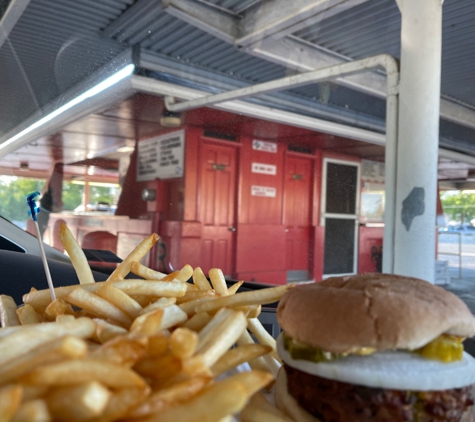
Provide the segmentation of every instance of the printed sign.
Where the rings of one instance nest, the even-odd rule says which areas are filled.
[[[256,173],[270,175],[276,175],[277,173],[277,166],[275,165],[266,164],[254,162],[252,163],[252,167],[251,169],[252,173]]]
[[[145,181],[157,179],[162,179],[183,177],[184,161],[184,150],[185,136],[184,131],[178,131],[140,142],[138,144],[137,181]]]
[[[274,187],[270,187],[253,185],[251,187],[251,196],[268,197],[275,198],[276,196],[276,188]]]
[[[385,167],[384,163],[368,160],[362,160],[362,165],[361,178],[363,182],[368,182],[385,183]]]
[[[265,152],[273,153],[277,153],[278,146],[277,143],[263,141],[257,140],[253,140],[252,145],[253,150],[257,150]]]

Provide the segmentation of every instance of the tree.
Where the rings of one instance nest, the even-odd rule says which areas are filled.
[[[84,185],[76,184],[68,181],[64,181],[63,184],[62,198],[63,204],[63,210],[71,211],[75,209],[82,204],[82,200],[84,189]]]
[[[475,216],[475,194],[470,191],[447,191],[441,194],[441,200],[444,212],[444,213],[448,215],[451,220],[467,223],[471,221]]]

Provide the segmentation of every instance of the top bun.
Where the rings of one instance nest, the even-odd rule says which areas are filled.
[[[333,277],[317,283],[301,285],[287,291],[280,301],[277,311],[278,322],[283,330],[294,339],[323,350],[336,353],[350,352],[356,348],[369,347],[380,351],[399,349],[413,350],[422,347],[442,334],[447,334],[463,337],[469,337],[475,335],[475,320],[465,303],[450,292],[419,279],[402,276],[385,274],[365,274],[355,276]]]

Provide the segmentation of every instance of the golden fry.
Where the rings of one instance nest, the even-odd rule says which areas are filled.
[[[239,281],[235,283],[230,287],[228,289],[228,295],[232,295],[235,294],[242,285],[245,282],[243,281]]]
[[[75,270],[79,280],[80,284],[86,284],[95,282],[93,275],[86,258],[84,253],[82,249],[79,245],[69,229],[65,223],[61,223],[59,231],[59,237],[62,244],[69,256],[72,264]]]
[[[85,421],[101,414],[106,407],[111,394],[106,387],[95,381],[91,381],[61,389],[55,391],[47,397],[47,404],[54,419],[76,422]]]
[[[264,355],[270,352],[271,347],[259,344],[248,344],[228,350],[211,368],[213,376],[216,377],[230,370],[243,363]]]
[[[80,318],[72,321],[58,323],[54,322],[35,325],[30,325],[18,327],[16,331],[7,336],[3,337],[0,342],[0,366],[13,359],[27,353],[33,349],[48,341],[68,335],[81,338],[91,338],[95,330],[95,325],[93,321],[87,318]]]
[[[247,318],[248,328],[260,344],[267,345],[272,349],[271,355],[279,362],[282,363],[282,362],[276,351],[276,342],[274,338],[269,334],[260,321],[256,318]]]
[[[156,271],[153,270],[145,266],[139,262],[135,262],[137,261],[131,263],[131,272],[136,275],[145,279],[150,280],[162,280],[166,275],[166,274]]]
[[[126,334],[127,330],[122,327],[109,323],[101,319],[94,319],[96,326],[94,335],[94,339],[100,343],[104,343],[118,336]]]
[[[114,271],[109,277],[107,281],[111,281],[122,280],[127,276],[131,268],[132,262],[136,262],[140,261],[155,244],[158,241],[159,237],[155,232],[143,240],[117,267]]]
[[[25,305],[16,309],[16,312],[21,325],[28,325],[35,324],[39,323],[39,320],[35,310],[34,309],[31,305]]]
[[[120,309],[132,318],[136,318],[141,312],[142,308],[139,303],[138,303],[128,295],[110,283],[106,283],[98,290],[96,294],[106,300]]]
[[[199,290],[204,291],[212,290],[211,286],[203,272],[201,268],[200,267],[196,267],[193,272],[193,281]]]
[[[186,282],[192,277],[193,273],[193,269],[190,265],[186,264],[179,272],[174,281],[177,281]]]
[[[44,315],[47,319],[52,321],[56,320],[57,316],[62,315],[74,315],[74,312],[70,304],[66,302],[61,298],[57,298],[57,299],[50,303],[45,310]],[[29,306],[28,304],[24,306]]]
[[[163,281],[171,281],[175,280],[177,276],[178,276],[180,272],[178,271],[173,271],[173,272],[167,275],[160,280]]]
[[[20,405],[13,418],[10,422],[49,422],[53,420],[48,409],[47,405],[45,401],[41,399],[35,399],[37,400],[28,401]]]
[[[236,293],[235,295],[223,297],[200,304],[196,308],[196,312],[213,312],[224,307],[245,306],[249,305],[268,304],[278,301],[287,290],[294,285],[285,285],[276,287],[240,293]]]
[[[215,268],[211,268],[209,272],[210,279],[215,291],[221,296],[225,296],[229,295],[226,282],[223,273],[220,269]]]
[[[208,323],[211,319],[211,317],[208,313],[204,312],[200,313],[198,313],[194,315],[183,324],[183,327],[194,331],[197,332],[201,331]]]
[[[5,384],[16,379],[40,365],[65,359],[66,358],[80,358],[85,356],[87,351],[87,345],[84,340],[70,336],[60,337],[40,345],[34,349],[26,353],[15,357],[0,366],[0,384]]]
[[[5,295],[0,295],[0,322],[2,327],[16,326],[20,325],[20,321],[18,317],[16,312],[17,306],[14,300],[11,296]]]
[[[175,356],[181,359],[187,359],[191,357],[195,353],[198,343],[198,334],[195,332],[185,328],[178,328],[174,330],[170,337],[169,342],[171,353]]]
[[[156,297],[182,297],[187,291],[186,283],[179,282],[173,283],[162,281],[149,281],[129,279],[115,282],[113,286],[123,291],[129,295],[140,295]]]
[[[22,397],[22,388],[16,385],[12,385],[0,389],[0,417],[2,421],[9,421],[13,416],[19,407]]]
[[[140,315],[150,312],[157,309],[161,309],[171,305],[175,304],[177,300],[174,296],[169,298],[162,297],[144,308],[141,310]]]
[[[106,300],[95,294],[78,287],[72,291],[63,299],[75,306],[77,306],[94,315],[107,319],[109,319],[125,327],[129,327],[132,322],[131,318],[121,310]]]
[[[144,388],[146,385],[144,380],[133,371],[126,367],[112,362],[95,360],[91,358],[85,359],[74,359],[46,365],[39,367],[20,378],[20,382],[27,384],[54,386],[65,386],[97,381],[111,388],[129,387]]]
[[[99,360],[105,360],[130,367],[142,358],[146,356],[147,350],[147,342],[146,338],[142,337],[120,336],[113,339],[104,344],[90,354],[90,357]]]

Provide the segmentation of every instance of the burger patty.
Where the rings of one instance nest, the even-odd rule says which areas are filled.
[[[288,392],[298,401],[299,405],[323,422],[443,422],[460,422],[465,412],[473,403],[471,395],[471,387],[439,391],[419,392],[414,392],[365,387],[326,379],[303,372],[284,364],[288,380]]]

